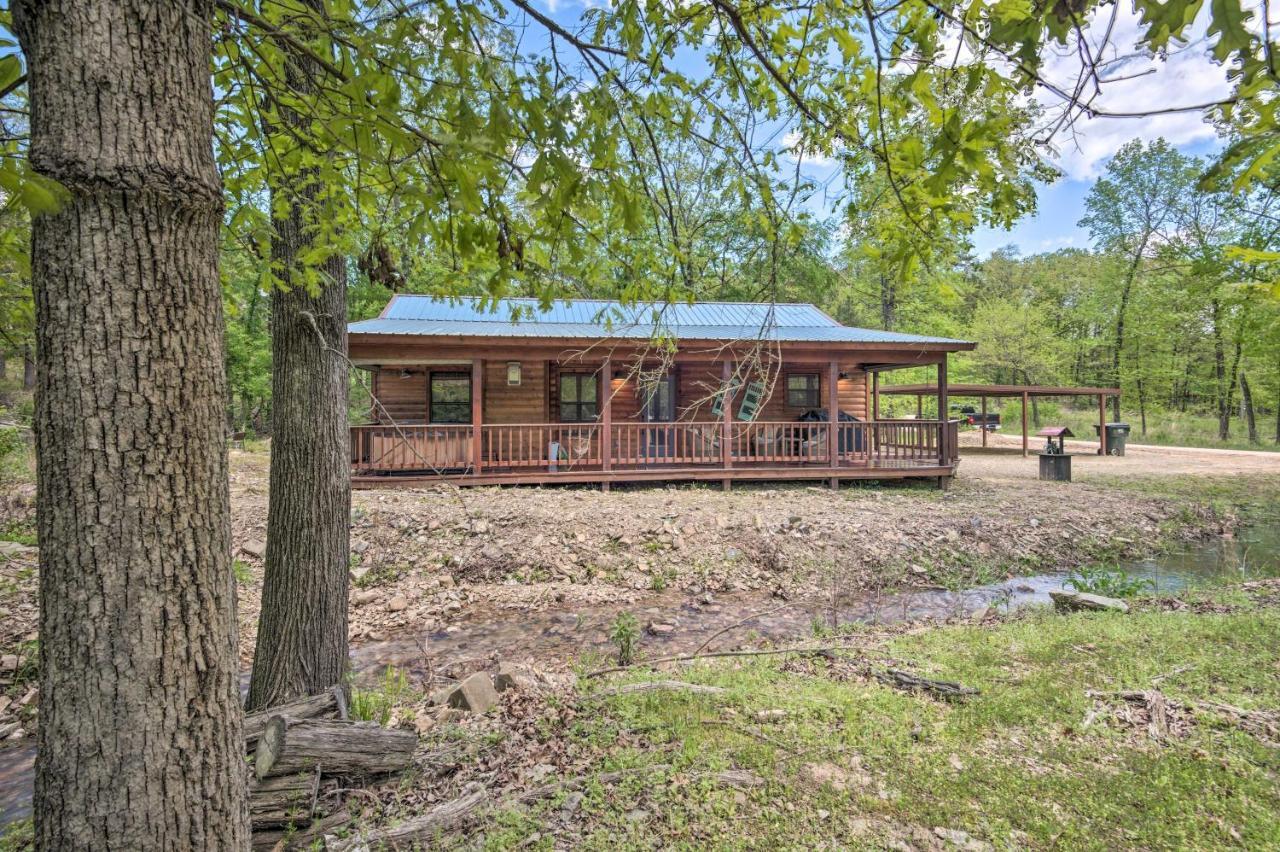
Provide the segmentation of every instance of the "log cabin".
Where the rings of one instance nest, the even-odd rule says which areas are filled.
[[[591,300],[541,302],[531,299],[482,299],[395,295],[378,317],[348,326],[351,363],[368,372],[372,403],[366,424],[351,426],[352,476],[355,487],[381,487],[449,481],[459,484],[602,483],[691,480],[720,481],[727,489],[734,480],[825,480],[832,486],[853,479],[934,478],[944,487],[958,464],[956,422],[948,419],[880,419],[875,389],[880,371],[936,364],[938,411],[945,413],[948,353],[975,348],[971,342],[842,326],[813,305],[710,302],[642,306]]]

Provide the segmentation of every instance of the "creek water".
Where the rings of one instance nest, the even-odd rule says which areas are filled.
[[[615,617],[624,610],[633,614],[641,628],[639,651],[647,658],[692,652],[724,628],[733,628],[713,640],[712,648],[729,647],[751,636],[778,640],[799,637],[810,632],[814,623],[884,623],[971,615],[986,607],[1014,608],[1049,601],[1048,591],[1063,588],[1064,572],[1021,577],[960,591],[934,589],[851,596],[784,602],[760,593],[716,596],[709,603],[675,592],[655,594],[638,603],[533,612],[476,609],[445,629],[352,648],[352,668],[358,681],[373,682],[389,665],[404,670],[415,683],[442,666],[494,659],[570,663],[591,652],[608,653],[612,646],[608,634]],[[1231,538],[1219,538],[1149,559],[1125,563],[1120,566],[1128,575],[1150,580],[1158,592],[1175,592],[1192,586],[1224,581],[1280,576],[1280,521],[1255,526]],[[34,741],[0,747],[0,826],[30,813],[35,752]],[[666,625],[656,633],[646,630],[649,624]]]

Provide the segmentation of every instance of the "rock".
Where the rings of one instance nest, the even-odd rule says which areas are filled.
[[[754,715],[757,722],[775,722],[786,718],[787,712],[782,709],[777,708],[773,709],[768,709],[757,711]]]
[[[747,770],[725,770],[718,773],[715,777],[718,782],[725,785],[742,789],[759,787],[765,785],[765,779]]]
[[[361,540],[356,540],[351,543],[350,548],[353,553],[362,554],[368,550],[370,546],[368,542]]]
[[[25,545],[18,542],[6,541],[0,541],[0,556],[10,557],[31,556],[38,554],[38,548]]]
[[[1038,528],[1040,524],[1039,519],[1035,518],[1031,518],[1028,522],[1029,526],[1033,528]]]
[[[646,628],[647,632],[655,636],[668,636],[675,632],[675,625],[667,623],[657,622],[650,622]]]
[[[537,687],[537,679],[532,670],[525,666],[507,662],[502,662],[499,666],[496,674],[493,679],[494,688],[499,692],[504,692],[510,689],[529,690]]]
[[[18,727],[6,736],[6,741],[15,742],[25,738],[27,736],[27,732],[22,727]]]
[[[358,607],[367,605],[378,600],[381,595],[375,590],[367,589],[357,591],[352,595],[351,600],[352,604]]]
[[[437,581],[440,587],[445,588],[450,588],[456,585],[455,578],[449,574],[443,574]]]
[[[967,852],[985,852],[994,848],[990,844],[972,837],[968,833],[958,829],[950,829],[939,827],[934,827],[933,834],[952,847],[963,849]]]
[[[256,559],[262,559],[265,555],[266,545],[265,541],[257,540],[250,540],[241,546],[240,551],[244,554]]]
[[[1111,611],[1123,613],[1129,612],[1129,606],[1123,601],[1113,598],[1096,595],[1065,590],[1052,590],[1049,594],[1054,603],[1056,609],[1060,611],[1076,611],[1080,610],[1099,611]]]
[[[391,598],[387,605],[388,612],[401,612],[408,608],[409,602],[406,597],[398,595]]]
[[[5,740],[12,734],[20,729],[20,724],[15,721],[4,724],[0,724],[0,740]]]
[[[14,654],[7,654],[0,657],[0,671],[8,673],[16,671],[18,664],[18,657]]]
[[[471,526],[472,532],[477,535],[482,535],[487,534],[490,530],[490,526],[488,522],[481,519],[476,519]]]
[[[9,709],[13,702],[11,698],[4,695],[0,695],[0,716],[3,716]]]
[[[432,699],[433,703],[442,704],[455,708],[478,713],[483,713],[499,701],[499,696],[489,675],[483,672],[476,672],[455,686],[439,691]]]
[[[573,792],[567,796],[561,806],[560,811],[561,816],[567,818],[577,811],[586,795],[581,792]]]

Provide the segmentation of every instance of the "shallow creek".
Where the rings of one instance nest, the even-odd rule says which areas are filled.
[[[691,653],[723,628],[742,623],[714,640],[712,648],[732,647],[750,636],[778,640],[808,635],[814,623],[886,623],[970,615],[986,607],[1012,608],[1049,601],[1048,592],[1062,587],[1065,573],[1022,577],[963,591],[923,590],[839,598],[834,606],[829,598],[786,602],[759,593],[716,596],[708,605],[679,592],[662,593],[628,605],[529,612],[474,610],[444,630],[353,647],[352,667],[358,681],[374,681],[388,665],[402,668],[416,683],[441,666],[490,659],[568,664],[593,651],[606,655],[610,651],[609,627],[620,611],[631,611],[641,628],[640,654],[651,657]],[[1280,522],[1252,527],[1231,539],[1214,539],[1189,548],[1120,566],[1130,575],[1151,580],[1159,592],[1175,592],[1189,586],[1229,579],[1280,576]],[[0,826],[30,813],[35,752],[34,739],[21,744],[0,747]],[[671,627],[656,634],[644,629],[652,623]]]

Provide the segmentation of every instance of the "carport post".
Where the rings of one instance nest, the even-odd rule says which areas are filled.
[[[1106,419],[1105,394],[1098,394],[1099,416],[1099,455],[1106,456],[1108,452],[1107,442]]]
[[[982,447],[986,448],[988,443],[987,430],[987,415],[988,411],[987,404],[987,398],[985,395],[981,397],[981,407],[982,421],[980,425],[982,433],[981,437]]]
[[[1021,405],[1022,448],[1022,453],[1025,458],[1028,454],[1028,423],[1027,419],[1028,399],[1028,394],[1025,390],[1022,394]]]

